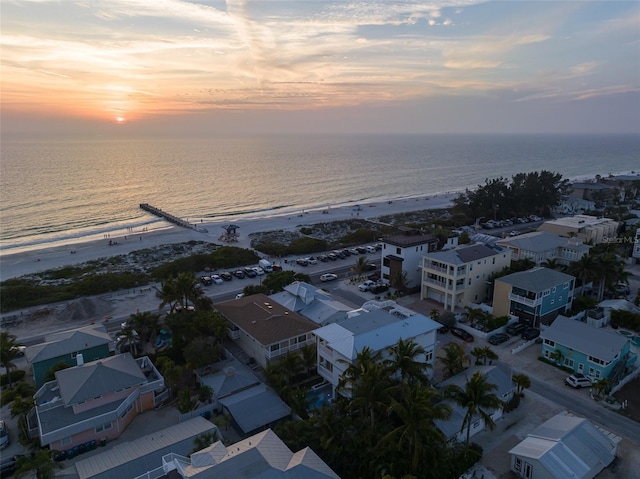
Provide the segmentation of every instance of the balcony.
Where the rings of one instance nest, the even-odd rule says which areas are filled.
[[[522,296],[513,293],[509,293],[509,300],[512,301],[522,304],[525,304],[529,306],[534,307],[542,304],[542,298],[533,299]]]

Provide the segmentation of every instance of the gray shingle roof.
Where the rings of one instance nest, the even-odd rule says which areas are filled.
[[[49,359],[59,357],[78,352],[101,345],[109,344],[112,340],[103,325],[94,325],[86,327],[53,334],[46,337],[46,342],[27,347],[25,351],[26,360],[30,363],[40,362]]]
[[[570,319],[562,316],[558,316],[549,328],[545,329],[541,334],[541,338],[550,340],[585,354],[598,358],[605,361],[612,361],[620,352],[629,339],[621,335],[599,328],[594,327],[580,321]]]
[[[542,292],[552,287],[560,285],[575,279],[573,276],[551,269],[542,267],[538,267],[525,271],[518,272],[496,279],[496,280],[522,289],[527,291],[536,292]]]
[[[220,403],[228,410],[236,422],[245,433],[247,433],[263,427],[290,415],[291,410],[274,391],[263,384],[259,384],[250,388],[227,397],[220,399]]]
[[[134,358],[129,353],[125,353],[56,372],[55,374],[60,390],[61,397],[65,405],[71,405],[97,397],[107,393],[113,392],[136,385],[146,383],[147,379]]]

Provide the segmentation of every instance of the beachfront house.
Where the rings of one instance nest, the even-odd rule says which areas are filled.
[[[521,321],[537,327],[540,323],[549,325],[559,314],[563,314],[571,309],[574,295],[575,278],[570,275],[544,267],[538,267],[528,270],[514,273],[496,279],[494,283],[493,304],[494,315],[501,316],[511,314],[519,317]]]
[[[164,379],[147,356],[135,359],[128,353],[124,353],[84,364],[79,355],[78,366],[55,372],[55,380],[45,383],[35,394],[35,407],[28,416],[30,432],[39,437],[42,446],[48,446],[52,449],[62,451],[93,441],[110,440],[118,437],[137,415],[156,407],[156,395],[164,390]]]
[[[134,479],[166,478],[179,479],[216,479],[220,478],[269,479],[341,479],[309,446],[294,454],[270,428],[231,445],[226,446],[220,441],[192,454],[188,457],[174,453],[163,456],[160,464],[154,469]]]
[[[580,259],[589,252],[591,245],[584,244],[583,241],[577,238],[566,238],[542,231],[538,231],[511,237],[505,238],[496,242],[502,246],[508,248],[512,251],[512,261],[528,259],[534,262],[538,265],[546,261],[555,260],[560,264],[567,265]]]
[[[538,231],[544,231],[558,236],[570,238],[577,238],[586,243],[597,244],[616,238],[619,225],[619,223],[611,219],[582,214],[569,217],[564,217],[546,221],[538,227]]]
[[[110,346],[112,340],[103,324],[99,324],[47,335],[44,342],[27,347],[25,351],[26,360],[30,364],[36,389],[40,387],[45,383],[45,376],[52,367],[62,363],[72,367],[77,364],[76,358],[80,354],[86,362],[108,357],[110,353]]]
[[[396,344],[400,339],[413,341],[424,348],[425,352],[419,360],[433,366],[435,360],[436,334],[440,324],[422,315],[411,312],[411,316],[399,313],[395,314],[385,309],[373,309],[369,311],[364,309],[353,311],[350,318],[337,323],[329,324],[312,332],[317,344],[317,371],[332,387],[334,397],[339,382],[345,370],[351,365],[363,348],[368,347],[374,352],[380,351],[385,358],[389,356],[388,348]],[[350,395],[348,390],[341,390],[341,394],[348,397]],[[431,376],[432,367],[425,371]]]
[[[552,359],[563,366],[571,368],[574,372],[583,374],[595,379],[607,379],[614,384],[627,374],[628,370],[635,364],[637,357],[631,350],[631,341],[628,337],[606,329],[594,327],[580,321],[570,319],[559,315],[552,324],[541,333],[542,343],[542,356],[548,359]]]
[[[512,378],[512,371],[509,366],[487,365],[474,365],[462,372],[438,384],[437,389],[444,390],[447,386],[455,385],[464,390],[467,382],[476,372],[485,376],[487,383],[495,385],[497,389],[492,392],[504,403],[508,402],[512,399],[517,387]],[[449,399],[444,401],[452,410],[451,418],[444,420],[435,420],[434,424],[443,434],[449,442],[462,442],[466,441],[467,428],[464,422],[467,410]],[[476,415],[471,419],[470,437],[485,429],[486,423],[480,415]],[[502,417],[503,409],[499,408],[491,411],[487,411],[494,422]]]
[[[527,435],[527,437],[510,450],[511,460],[511,470],[519,477],[527,479],[562,479],[566,478],[583,479],[591,479],[595,477],[615,459],[620,438],[607,433],[596,427],[589,420],[569,414],[565,411],[549,419]]]
[[[315,346],[315,340],[310,332],[318,328],[317,324],[286,308],[264,294],[255,294],[232,300],[216,303],[213,307],[224,316],[229,324],[229,335],[242,350],[260,366],[265,367],[272,361],[279,359],[290,352],[298,353],[300,349],[306,345]]]
[[[437,251],[438,240],[436,235],[424,233],[418,230],[407,228],[403,228],[399,234],[389,235],[382,238],[382,251],[381,274],[383,278],[391,282],[394,277],[403,272],[406,274],[407,285],[408,289],[420,287],[420,266],[421,258],[427,253]]]
[[[452,311],[461,310],[466,306],[482,302],[486,300],[489,293],[489,281],[492,275],[510,265],[512,251],[496,244],[469,244],[451,250],[428,253],[422,259],[422,278],[421,299],[434,301],[443,305],[444,309]]]
[[[270,426],[281,420],[290,416],[292,410],[278,395],[275,391],[265,385],[253,374],[252,370],[229,354],[230,358],[195,371],[198,384],[210,387],[213,393],[213,408],[220,412],[227,412],[231,417],[233,426],[239,434],[243,436]]]
[[[334,299],[332,295],[325,290],[304,282],[296,281],[286,286],[283,291],[269,296],[269,298],[286,308],[299,314],[309,320],[320,326],[346,319],[351,308]]]

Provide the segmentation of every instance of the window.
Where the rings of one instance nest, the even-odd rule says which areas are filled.
[[[101,425],[95,427],[95,432],[98,433],[111,429],[112,425],[110,422],[109,423],[105,423]]]
[[[396,254],[400,256],[402,255],[402,251],[401,248],[397,247],[399,248],[396,248]]]
[[[120,416],[120,418],[122,418],[126,416],[133,408],[133,403],[129,404],[127,407],[124,411]]]
[[[428,363],[429,362],[433,360],[433,350],[430,350],[425,353],[425,359]]]
[[[492,264],[495,264],[495,256],[492,260]]]
[[[522,459],[518,457],[515,457],[514,462],[514,469],[519,472],[522,470]]]
[[[543,292],[543,296],[545,296],[545,297],[549,295],[550,293],[550,291],[548,290]]]
[[[552,290],[553,293],[557,292],[556,291],[556,287],[553,287]]]
[[[574,363],[573,359],[569,358],[564,358],[564,365],[569,367],[573,369]]]
[[[545,358],[549,358],[550,357],[550,353],[548,349],[547,351],[545,348],[543,355]]]
[[[71,443],[72,441],[72,437],[70,436],[63,438],[60,441],[60,445],[67,445]]]
[[[278,351],[280,349],[280,345],[278,344],[272,344],[270,347],[270,351],[273,352]]]
[[[545,339],[544,342],[545,344],[550,346],[551,347],[555,347],[555,342],[551,340],[547,339]]]
[[[298,337],[297,340],[298,343],[302,343],[306,342],[307,338],[307,336],[306,335],[302,335]]]

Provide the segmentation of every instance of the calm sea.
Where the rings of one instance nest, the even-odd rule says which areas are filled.
[[[0,252],[8,253],[95,238],[119,231],[164,228],[167,224],[139,209],[139,203],[149,203],[193,222],[218,217],[236,218],[240,215],[294,211],[355,201],[362,202],[423,195],[474,187],[489,178],[545,169],[561,173],[566,179],[640,170],[640,136],[565,136],[409,135],[361,136],[295,136],[189,139],[103,139],[87,141],[32,141],[3,139],[0,166]]]

